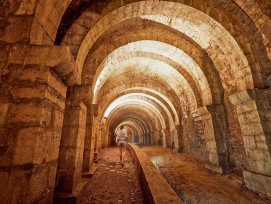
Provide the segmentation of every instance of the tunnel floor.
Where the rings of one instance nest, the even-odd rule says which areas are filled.
[[[92,178],[87,180],[89,181],[87,185],[83,196],[81,200],[81,203],[85,204],[89,203],[96,204],[126,204],[130,203],[139,204],[144,203],[142,191],[136,171],[133,160],[129,152],[126,152],[124,166],[121,166],[119,162],[119,152],[118,147],[108,147],[100,151],[98,162],[98,167]]]
[[[230,203],[235,204],[239,203],[244,204],[252,203],[253,204],[263,204],[271,203],[271,198],[269,197],[263,196],[250,190],[245,187],[242,175],[233,174],[221,175],[210,171],[204,168],[204,162],[200,160],[183,153],[176,153],[171,150],[153,146],[140,146],[145,153],[149,156],[151,160],[160,171],[161,173],[179,196],[188,203],[222,203],[228,204]]]
[[[231,204],[271,204],[271,198],[252,191],[246,188],[242,176],[237,174],[233,174],[221,175],[210,171],[204,168],[204,162],[198,159],[193,158],[185,153],[176,153],[171,150],[155,146],[145,146],[139,146],[150,158],[150,159],[179,196],[186,203]],[[119,164],[119,153],[117,147],[108,147],[100,151],[98,166],[93,178],[87,180],[88,182],[86,189],[80,203],[101,203],[116,204],[133,203],[137,204],[144,203],[142,191],[140,186],[133,159],[127,151],[124,168]]]

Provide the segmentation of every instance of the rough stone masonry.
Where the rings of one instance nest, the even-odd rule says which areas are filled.
[[[264,195],[271,196],[271,24],[271,2],[267,0],[232,1],[228,0],[169,0],[165,1],[131,0],[96,0],[92,1],[78,0],[24,0],[18,1],[6,0],[0,2],[0,203],[52,203],[54,198],[79,197],[83,184],[81,177],[87,177],[91,171],[93,162],[97,161],[101,149],[114,144],[116,132],[120,125],[124,125],[130,139],[139,143],[157,145],[204,160],[206,168],[220,174],[236,172],[243,176],[247,188]]]

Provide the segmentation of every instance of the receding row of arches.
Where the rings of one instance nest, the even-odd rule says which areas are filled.
[[[1,34],[2,58],[0,112],[2,116],[0,142],[1,172],[0,186],[8,186],[3,192],[2,200],[11,203],[19,197],[30,202],[49,202],[54,196],[73,193],[80,183],[81,176],[87,176],[100,149],[114,144],[116,131],[122,124],[127,129],[129,142],[157,145],[167,148],[171,148],[180,153],[185,152],[205,161],[207,168],[216,172],[225,173],[232,171],[242,171],[248,188],[270,196],[271,168],[271,110],[270,97],[271,62],[270,15],[263,9],[263,5],[270,6],[268,2],[252,0],[248,1],[215,1],[209,0],[203,1],[155,1],[120,0],[100,1],[70,0],[65,1],[49,0],[34,1],[15,3],[11,1],[4,2],[0,11],[3,18],[3,30]],[[22,176],[18,186],[26,185],[27,189],[13,189],[14,181]]]

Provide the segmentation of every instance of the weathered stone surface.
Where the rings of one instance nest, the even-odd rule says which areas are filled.
[[[263,189],[259,186],[265,185],[266,181],[259,175],[265,175],[269,178],[271,174],[270,169],[271,164],[270,149],[269,135],[265,134],[269,132],[269,125],[266,125],[266,120],[270,125],[270,120],[266,117],[264,115],[269,112],[270,107],[268,105],[262,97],[261,93],[265,94],[269,92],[269,90],[260,91],[257,89],[253,90],[247,91],[233,95],[231,99],[239,97],[238,103],[233,100],[231,101],[237,105],[237,112],[239,115],[239,119],[243,136],[244,143],[246,151],[247,159],[247,169],[252,172],[254,172],[253,175],[248,172],[244,173],[245,181],[248,187],[249,188],[254,190],[259,191],[265,194],[270,195],[269,189]],[[248,97],[247,98],[248,94],[254,97]],[[263,108],[266,111],[262,111]],[[265,118],[265,121],[261,119]]]
[[[271,185],[270,187],[271,178],[270,176],[262,175],[247,171],[243,171],[246,184],[247,187],[252,190],[260,192],[269,196],[271,195]]]
[[[141,183],[143,190],[145,201],[149,203],[168,203],[166,202],[175,203],[183,203],[177,195],[171,188],[158,171],[151,162],[147,155],[140,150],[137,146],[130,144],[129,146],[129,150],[133,158],[135,159],[136,163],[136,167],[139,175],[142,179],[141,178]]]
[[[82,102],[76,102],[68,101],[64,119],[64,123],[61,141],[60,148],[58,164],[58,172],[59,176],[58,181],[58,191],[63,192],[72,193],[80,181],[82,170],[83,157],[84,143],[86,123],[86,110],[87,112],[86,105]]]
[[[24,43],[29,42],[29,38],[31,26],[33,18],[34,17],[28,16],[20,16],[22,17],[17,16],[13,16],[5,19],[1,19],[1,23],[4,28],[2,29],[0,37],[0,41],[8,43]]]
[[[9,77],[2,86],[6,87],[9,83],[11,87],[3,90],[3,96],[6,102],[1,104],[1,112],[2,116],[1,127],[7,127],[1,133],[1,167],[1,174],[8,172],[8,180],[4,179],[7,187],[3,192],[8,196],[4,198],[4,202],[13,203],[19,200],[27,202],[48,202],[52,201],[54,188],[54,184],[56,168],[50,174],[50,178],[48,168],[58,158],[60,137],[62,126],[62,119],[60,115],[57,120],[54,115],[57,111],[63,116],[64,102],[66,95],[66,88],[59,78],[47,68],[39,65],[31,66],[19,66],[20,60],[15,62],[11,57],[11,61],[19,64],[16,66],[10,66]],[[19,54],[19,58],[24,55]],[[46,181],[50,179],[51,183]]]
[[[267,0],[231,1],[194,0],[190,1],[146,1],[132,0],[126,1],[112,0],[108,1],[60,0],[6,0],[0,2],[0,183],[8,187],[0,190],[0,196],[4,203],[15,203],[17,198],[30,202],[51,203],[54,189],[59,190],[54,184],[56,179],[56,168],[59,168],[60,181],[68,184],[70,193],[79,182],[81,172],[89,170],[93,160],[97,161],[100,149],[115,143],[116,130],[123,123],[128,133],[128,139],[137,138],[137,142],[158,145],[184,152],[209,161],[211,170],[222,172],[221,168],[241,171],[245,170],[269,177],[271,172],[271,95],[270,84],[271,35],[270,4]],[[260,184],[266,185],[265,180],[247,174],[246,179],[247,184],[252,189],[260,192]],[[60,139],[62,149],[59,156]],[[257,181],[253,187],[253,180]]]

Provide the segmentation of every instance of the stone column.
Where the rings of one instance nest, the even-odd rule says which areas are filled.
[[[0,196],[3,199],[0,203],[7,203],[14,199],[19,198],[26,203],[30,203],[35,202],[40,199],[46,202],[52,202],[55,181],[61,131],[65,104],[66,86],[55,75],[51,73],[49,68],[33,67],[25,68],[24,72],[19,75],[15,79],[18,86],[12,88],[11,92],[13,101],[9,103],[0,103],[1,121],[0,140],[2,140],[0,162],[1,167],[0,174],[0,186],[4,189],[1,189],[0,194],[3,193],[4,197]]]
[[[146,133],[143,134],[145,135],[142,135],[142,138],[143,144],[146,144],[146,134],[145,136]]]
[[[146,135],[146,142],[147,144],[151,144],[151,136],[150,132],[147,132]]]
[[[152,134],[153,136],[153,143],[154,145],[158,145],[159,133],[159,131],[155,130],[154,130]]]
[[[163,131],[164,137],[163,135],[164,139],[164,147],[169,148],[171,148],[171,144],[172,146],[171,142],[170,131],[169,129],[163,129]]]
[[[99,120],[99,118],[97,118],[97,125],[98,129],[97,134],[97,152],[99,152],[101,150],[102,146],[102,128],[103,130],[102,126],[103,126]]]
[[[139,142],[140,144],[144,144],[144,137],[145,136],[141,135],[139,137]]]
[[[82,177],[91,177],[93,173],[90,173],[94,155],[94,144],[92,134],[92,126],[94,117],[96,113],[95,108],[97,107],[92,104],[91,104],[93,96],[93,91],[92,93],[91,85],[78,85],[70,87],[70,92],[69,97],[72,102],[76,104],[81,101],[84,101],[84,105],[85,103],[87,107],[86,116],[85,132],[84,143],[84,151],[83,155],[82,172]]]
[[[86,122],[86,113],[87,107],[83,102],[79,101],[73,101],[67,100],[66,104],[66,108],[64,120],[63,129],[60,148],[58,166],[58,182],[57,186],[58,192],[72,193],[80,182],[81,180],[82,166],[83,158],[84,142]]]
[[[97,104],[96,104],[94,105],[93,106],[93,107],[95,110],[92,127],[93,146],[93,153],[94,157],[93,158],[95,162],[97,161],[99,148],[100,148],[99,143],[100,145],[99,140],[99,122],[97,114],[98,116],[98,110],[99,108]]]
[[[177,134],[178,144],[175,144],[175,146],[178,145],[178,152],[183,152],[184,148],[183,137],[183,130],[182,125],[175,125],[176,130]]]
[[[105,143],[106,141],[105,145],[107,148],[110,144],[110,132],[106,130],[105,131],[106,136],[106,140]],[[131,142],[131,141],[130,140],[130,142]]]
[[[107,148],[108,142],[108,136],[105,129],[104,130],[104,126],[105,125],[101,124],[101,130],[100,128],[101,136],[101,147],[103,150],[106,146]]]
[[[157,141],[158,145],[157,143],[158,146],[163,146],[163,135],[161,130],[157,130]]]
[[[66,66],[67,73],[62,69],[67,53],[61,51],[67,51],[65,47],[51,46],[38,46],[14,44],[15,45],[7,45],[5,48],[1,47],[9,57],[6,62],[1,53],[1,69],[0,98],[0,199],[0,203],[15,203],[19,197],[21,203],[52,203],[53,195],[55,184],[57,164],[57,160],[59,153],[59,147],[62,128],[66,94],[66,86],[63,82],[66,75],[73,68],[67,62]],[[47,52],[51,49],[54,54]],[[55,70],[59,71],[57,74]]]
[[[85,133],[85,139],[84,143],[85,143],[84,147],[83,162],[83,173],[86,174],[90,172],[92,165],[94,157],[94,139],[95,139],[93,135],[93,126],[94,118],[97,113],[97,105],[95,104],[89,104],[87,108],[86,130]]]
[[[224,173],[229,171],[230,166],[228,156],[228,146],[226,138],[227,132],[227,125],[224,108],[222,105],[209,105],[199,108],[198,107],[198,112],[203,124],[203,128],[207,151],[208,151],[209,164],[204,165],[206,168],[219,173]]]
[[[245,90],[237,93],[230,96],[230,101],[236,106],[244,143],[247,159],[247,164],[246,169],[243,173],[246,185],[250,189],[260,192],[269,196],[271,196],[271,151],[271,110],[270,101],[271,91],[267,89],[255,89],[253,90]]]

